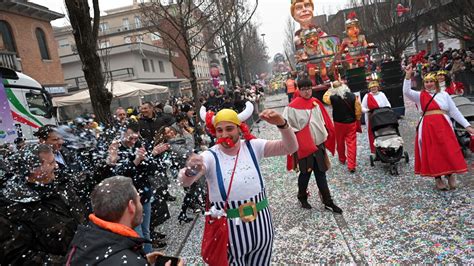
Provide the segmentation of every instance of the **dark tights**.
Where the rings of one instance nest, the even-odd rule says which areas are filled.
[[[332,203],[332,201],[330,193],[325,172],[320,171],[317,167],[316,169],[314,169],[310,172],[305,172],[301,171],[298,178],[298,194],[303,196],[306,192],[311,175],[312,171],[313,172],[315,177],[318,188],[321,194],[323,199],[323,203],[327,205]],[[316,163],[316,161],[314,165],[318,165]]]

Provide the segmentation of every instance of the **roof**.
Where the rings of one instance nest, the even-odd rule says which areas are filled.
[[[64,16],[66,15],[50,10],[46,7],[23,0],[0,0],[0,10],[7,11],[13,13],[19,14],[24,16],[36,18],[41,20],[50,21],[65,17]]]

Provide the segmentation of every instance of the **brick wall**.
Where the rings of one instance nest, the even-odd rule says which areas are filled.
[[[2,12],[0,15],[0,20],[4,20],[10,25],[17,52],[17,56],[21,59],[22,72],[25,74],[30,76],[35,79],[43,85],[64,85],[64,78],[62,69],[58,54],[58,45],[54,38],[52,26],[51,26],[50,22],[6,12]],[[36,28],[42,29],[46,35],[48,50],[50,56],[50,60],[42,60],[36,36]]]

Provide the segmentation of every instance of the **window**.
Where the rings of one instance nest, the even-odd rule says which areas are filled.
[[[161,36],[159,32],[152,32],[154,33],[150,33],[150,39],[153,41],[161,40]]]
[[[162,61],[158,61],[159,65],[160,72],[163,73],[165,72],[164,65]]]
[[[43,60],[49,60],[50,58],[49,52],[48,49],[47,42],[45,34],[43,30],[39,28],[37,28],[36,31],[36,36],[37,38],[40,51],[41,57]]]
[[[52,117],[51,116],[50,107],[43,94],[42,94],[38,92],[36,93],[32,91],[33,92],[26,93],[25,95],[29,110],[33,115],[42,116],[48,118]]]
[[[0,20],[0,50],[6,50],[12,52],[16,52],[15,44],[14,41],[11,28],[9,24],[5,21]]]
[[[123,18],[122,22],[122,26],[124,30],[126,30],[130,29],[129,22],[128,18]]]
[[[141,28],[141,20],[139,16],[135,16],[134,20],[135,18],[135,24],[136,28]]]
[[[69,40],[67,39],[60,39],[62,40],[58,40],[58,44],[60,48],[62,48],[70,46]]]
[[[151,59],[150,58],[150,63],[152,72],[156,72],[155,71],[154,61]]]
[[[107,22],[103,22],[99,24],[99,31],[103,32],[107,31],[109,27],[108,28],[108,24]]]
[[[108,40],[104,41],[100,41],[99,46],[100,49],[106,48],[110,47],[110,41]]]
[[[150,72],[150,68],[148,62],[148,60],[146,59],[142,59],[143,68],[145,72]]]
[[[124,43],[131,43],[131,37],[130,36],[126,36],[125,38],[124,36]]]

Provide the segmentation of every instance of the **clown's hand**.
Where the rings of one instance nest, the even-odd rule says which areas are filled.
[[[269,123],[270,124],[279,126],[283,126],[286,122],[282,115],[274,110],[270,109],[266,109],[259,114],[260,119],[261,119]]]
[[[205,167],[202,155],[192,154],[188,159],[186,163],[186,166],[179,171],[178,176],[179,183],[184,187],[189,187],[205,173]]]

